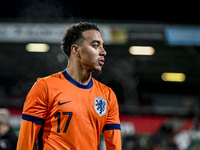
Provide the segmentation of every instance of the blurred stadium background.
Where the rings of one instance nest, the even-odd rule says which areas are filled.
[[[18,133],[21,121],[21,114],[24,101],[27,93],[38,77],[43,77],[65,69],[68,61],[60,49],[60,42],[66,28],[72,24],[81,21],[88,21],[97,23],[101,30],[107,53],[105,65],[101,74],[92,75],[101,82],[111,87],[115,92],[117,96],[120,108],[120,115],[122,130],[123,150],[157,150],[162,149],[169,150],[189,150],[200,149],[199,115],[200,111],[200,46],[200,21],[198,17],[198,4],[189,4],[164,2],[160,3],[128,2],[130,3],[120,1],[115,3],[103,1],[75,1],[53,0],[9,0],[0,2],[0,107],[8,108],[12,113],[11,125]],[[100,143],[100,149],[104,150],[104,144]]]

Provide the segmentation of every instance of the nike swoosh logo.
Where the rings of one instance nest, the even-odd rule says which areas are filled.
[[[58,104],[59,106],[70,102],[72,101],[67,101],[62,103],[61,104],[59,100]]]

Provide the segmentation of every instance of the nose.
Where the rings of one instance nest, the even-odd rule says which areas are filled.
[[[106,50],[102,47],[100,52],[100,56],[106,56],[107,54]]]

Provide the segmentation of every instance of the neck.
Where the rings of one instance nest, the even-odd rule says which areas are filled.
[[[77,65],[74,65],[71,63],[70,62],[66,70],[66,71],[68,74],[70,76],[77,82],[84,85],[90,84],[89,83],[92,76],[91,73],[86,70],[85,70]]]

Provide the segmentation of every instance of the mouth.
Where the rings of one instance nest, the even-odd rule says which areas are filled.
[[[100,58],[99,60],[98,58],[98,62],[101,66],[104,65],[105,59],[104,58]]]

